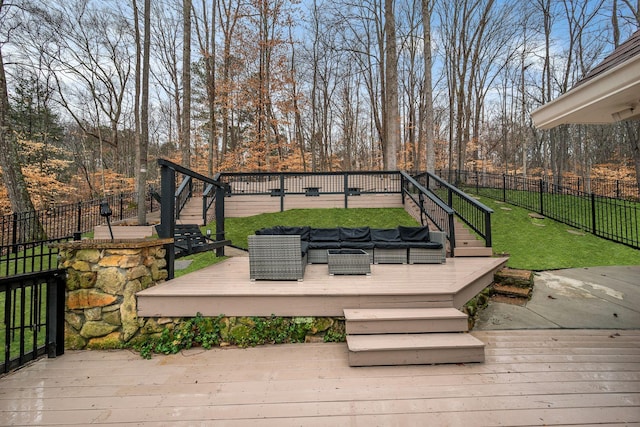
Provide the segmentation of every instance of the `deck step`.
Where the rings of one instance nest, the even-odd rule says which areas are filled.
[[[484,362],[484,343],[468,333],[432,333],[428,334],[394,334],[372,335],[347,335],[347,341],[349,352],[349,366],[413,365],[418,364],[466,363]]]
[[[488,247],[455,247],[455,257],[489,257],[493,255],[492,247],[486,248]]]
[[[343,309],[346,322],[346,333],[350,335],[362,334],[422,333],[437,332],[459,332],[468,330],[468,316],[455,308],[392,308],[388,309]]]

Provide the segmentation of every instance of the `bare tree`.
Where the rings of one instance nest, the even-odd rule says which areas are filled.
[[[387,107],[384,115],[386,133],[385,146],[384,168],[388,170],[393,170],[397,169],[397,153],[400,141],[400,125],[398,93],[398,60],[396,40],[396,31],[394,7],[394,0],[385,0],[385,26],[386,45],[385,56],[385,72],[386,82],[384,96],[385,103]]]
[[[183,94],[182,99],[183,103],[182,108],[182,125],[180,143],[181,141],[181,162],[182,166],[189,168],[191,164],[191,8],[192,10],[191,0],[183,0],[183,47],[182,70],[182,76]]]
[[[433,0],[421,0],[421,7],[423,30],[423,42],[424,76],[421,108],[423,120],[421,120],[422,125],[421,129],[424,136],[426,163],[426,171],[433,173],[435,169],[434,123],[433,99],[432,78],[432,60],[431,37],[431,19],[433,8]]]
[[[201,55],[203,55],[205,88],[207,100],[207,121],[209,145],[207,167],[208,174],[213,176],[214,163],[219,164],[219,157],[217,139],[217,119],[216,110],[217,106],[216,97],[217,86],[216,71],[216,23],[217,1],[213,0],[210,9],[206,6],[206,1],[202,0],[200,11],[202,15],[198,16],[194,10],[194,18],[195,28]]]

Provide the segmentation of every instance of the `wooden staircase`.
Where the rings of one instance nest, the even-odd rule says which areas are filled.
[[[202,215],[203,203],[201,197],[193,197],[189,199],[189,200],[181,211],[179,219],[176,222],[179,224],[196,224],[200,226],[204,225]]]
[[[467,333],[468,329],[468,320],[467,315],[454,308],[403,308],[401,309],[344,309],[350,366],[401,365],[484,362],[484,343]]]
[[[493,252],[491,247],[486,247],[484,241],[479,239],[463,223],[456,219],[455,222],[455,238],[456,244],[454,256],[457,257],[479,257],[492,256]]]

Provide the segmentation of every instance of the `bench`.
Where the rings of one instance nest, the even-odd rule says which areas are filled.
[[[202,234],[200,227],[196,224],[176,224],[174,232],[174,253],[176,258],[220,248],[231,244],[231,240],[223,240],[217,241]],[[157,230],[160,226],[156,226]]]

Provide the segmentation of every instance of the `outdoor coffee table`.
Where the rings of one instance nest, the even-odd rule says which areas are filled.
[[[371,273],[370,262],[370,255],[362,249],[329,249],[327,252],[329,275],[337,274],[346,275],[368,275]]]

